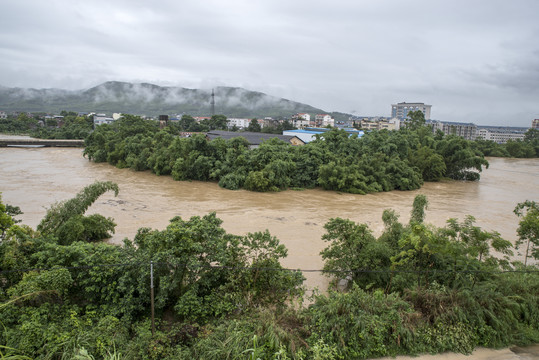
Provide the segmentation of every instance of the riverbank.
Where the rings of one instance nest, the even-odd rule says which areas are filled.
[[[422,355],[415,357],[408,356],[386,357],[376,359],[378,360],[473,360],[535,360],[539,359],[539,344],[525,347],[514,347],[502,349],[489,349],[481,348],[474,350],[472,354],[468,355],[451,353],[438,354],[434,355]]]

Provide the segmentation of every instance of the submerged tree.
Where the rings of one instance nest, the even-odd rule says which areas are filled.
[[[100,240],[110,236],[108,232],[114,232],[115,224],[111,218],[106,218],[99,214],[95,214],[88,216],[83,215],[91,205],[103,194],[108,191],[114,191],[116,197],[119,191],[118,184],[110,182],[97,182],[86,187],[73,198],[69,200],[54,204],[47,212],[45,216],[37,227],[37,230],[46,235],[50,234],[56,236],[61,244],[68,244],[78,240],[91,241]]]
[[[425,211],[428,207],[428,201],[426,196],[422,194],[418,195],[414,198],[413,207],[411,213],[410,224],[414,223],[419,224],[423,223],[423,222],[425,215]]]

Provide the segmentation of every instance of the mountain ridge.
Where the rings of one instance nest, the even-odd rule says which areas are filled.
[[[116,81],[109,81],[84,90],[45,89],[23,88],[11,88],[0,85],[0,110],[7,111],[20,111],[58,113],[63,110],[72,111],[112,113],[126,113],[140,115],[155,116],[161,114],[187,114],[195,116],[211,116],[211,89],[191,89],[182,87],[166,86],[161,86],[149,83],[136,83]],[[230,117],[289,117],[297,112],[314,113],[327,113],[321,109],[302,103],[269,95],[258,91],[253,91],[238,87],[219,86],[214,88],[215,96],[215,112]]]

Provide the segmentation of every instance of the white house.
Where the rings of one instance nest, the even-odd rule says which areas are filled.
[[[310,114],[306,113],[300,113],[293,115],[291,119],[293,126],[300,129],[302,128],[309,127],[310,125]]]
[[[104,114],[97,114],[93,116],[94,127],[95,125],[110,124],[115,121],[115,119],[111,117],[108,117]]]
[[[228,128],[232,128],[235,126],[238,128],[243,129],[248,127],[250,122],[250,119],[238,118],[227,118],[228,124]]]
[[[312,125],[316,127],[327,127],[328,125],[333,127],[335,123],[334,119],[329,115],[327,114],[316,114],[315,117],[315,121]]]

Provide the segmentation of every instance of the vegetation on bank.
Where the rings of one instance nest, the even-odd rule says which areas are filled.
[[[532,158],[539,158],[539,129],[530,129],[525,133],[524,141],[516,140],[518,141],[510,140],[504,144],[499,144],[491,140],[485,140],[479,139],[474,141],[473,144],[474,148],[482,152],[485,156],[496,157]]]
[[[317,186],[330,190],[361,194],[384,191],[417,189],[426,181],[437,181],[445,177],[462,180],[478,180],[480,171],[489,164],[480,152],[473,147],[472,143],[456,136],[433,135],[429,127],[423,126],[422,113],[417,112],[417,119],[409,128],[398,131],[377,131],[365,134],[361,139],[351,136],[344,131],[335,129],[321,135],[319,139],[303,146],[294,147],[277,139],[266,141],[259,148],[249,150],[247,141],[240,137],[225,141],[219,138],[208,142],[202,134],[187,138],[178,138],[170,128],[159,130],[155,123],[133,116],[126,116],[112,124],[99,126],[86,140],[85,156],[96,162],[107,162],[120,168],[129,168],[140,171],[149,170],[158,175],[170,175],[177,180],[217,181],[221,187],[229,189],[245,189],[255,191],[276,191],[292,188],[312,188]]]
[[[44,113],[37,113],[30,117],[25,113],[21,113],[16,117],[8,116],[8,119],[0,119],[0,133],[13,134],[25,134],[36,138],[49,139],[85,139],[93,130],[93,116],[79,116],[74,112],[62,111],[60,115],[64,118],[59,119],[53,118],[46,118]],[[43,125],[38,125],[41,120]]]
[[[126,239],[120,247],[99,241],[115,229],[111,218],[106,229],[83,212],[104,192],[119,190],[115,183],[98,183],[86,187],[74,199],[52,205],[36,230],[17,224],[14,216],[0,200],[1,239],[0,244],[0,359],[165,359],[193,358],[204,359],[344,359],[451,351],[469,353],[477,346],[494,347],[539,343],[539,267],[512,260],[513,245],[494,232],[487,232],[474,225],[474,217],[468,216],[463,222],[450,218],[445,227],[439,228],[423,223],[428,201],[422,194],[415,198],[409,224],[399,223],[399,215],[388,209],[383,213],[384,231],[377,239],[366,225],[339,218],[332,219],[325,225],[327,246],[320,254],[325,261],[324,270],[342,289],[312,296],[310,306],[300,306],[305,293],[301,271],[283,269],[279,261],[288,254],[286,248],[267,231],[241,236],[226,234],[214,213],[189,219],[173,218],[165,230],[140,229],[133,240]],[[539,204],[528,201],[518,205],[514,212],[521,218],[517,231],[529,257],[539,260]],[[152,263],[155,295],[155,331],[152,335],[150,273]]]

